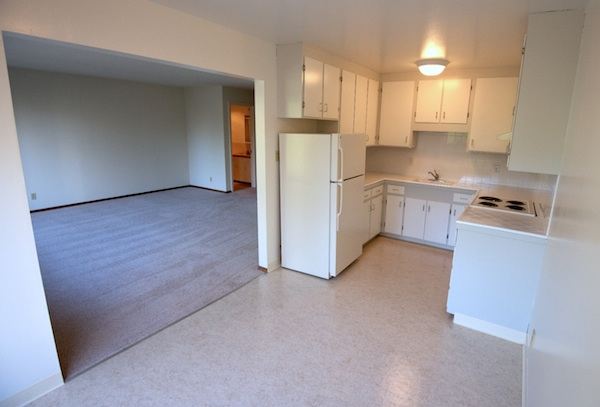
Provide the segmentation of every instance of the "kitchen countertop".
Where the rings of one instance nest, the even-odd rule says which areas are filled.
[[[474,184],[461,183],[461,181],[449,181],[445,183],[429,182],[424,179],[396,174],[378,173],[365,173],[365,187],[373,187],[386,181],[408,183],[444,188],[463,190],[494,196],[498,196],[508,199],[517,199],[533,201],[539,216],[529,216],[521,214],[500,211],[477,207],[468,206],[457,221],[458,227],[482,227],[494,230],[507,231],[529,236],[547,238],[547,233],[552,195],[550,191],[521,188],[506,186],[482,184],[478,185]]]

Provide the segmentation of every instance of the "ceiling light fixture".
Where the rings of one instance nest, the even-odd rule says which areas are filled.
[[[441,58],[431,58],[427,59],[423,59],[416,61],[416,65],[421,73],[426,76],[436,76],[442,73],[445,69],[449,62],[448,60]]]

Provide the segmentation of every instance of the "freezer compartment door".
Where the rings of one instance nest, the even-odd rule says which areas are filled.
[[[366,150],[364,135],[356,134],[333,134],[331,137],[331,182],[340,182],[365,174]]]
[[[365,220],[363,213],[364,176],[360,176],[340,183],[331,183],[331,203],[332,201],[330,252],[330,275],[333,277],[340,273],[362,254],[362,247],[364,238]]]
[[[330,263],[329,248],[330,222],[330,182],[327,176],[330,156],[329,150],[330,140],[329,135],[297,134],[280,134],[280,191],[282,267],[324,278],[330,278],[329,267]]]

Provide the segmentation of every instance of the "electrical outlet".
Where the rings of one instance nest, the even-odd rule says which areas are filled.
[[[209,177],[209,180],[212,184],[213,178],[213,177]]]
[[[34,192],[32,193],[31,194],[31,200],[36,200],[37,198],[37,194],[38,193]]]

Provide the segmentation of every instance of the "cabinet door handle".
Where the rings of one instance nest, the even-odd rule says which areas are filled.
[[[438,112],[436,111],[435,115],[435,119],[438,119]]]
[[[474,139],[471,139],[470,142],[471,147],[475,146],[474,145]]]
[[[422,209],[424,212],[425,210],[425,204],[423,204]]]
[[[428,204],[428,212],[430,212],[431,208]]]
[[[324,105],[324,112],[328,112],[328,105],[326,102]]]
[[[446,116],[446,112],[443,112],[443,118],[444,120]]]
[[[408,136],[406,136],[405,139],[405,144],[407,144],[408,140]]]
[[[456,210],[455,208],[453,214],[454,212],[454,216],[456,216]]]

